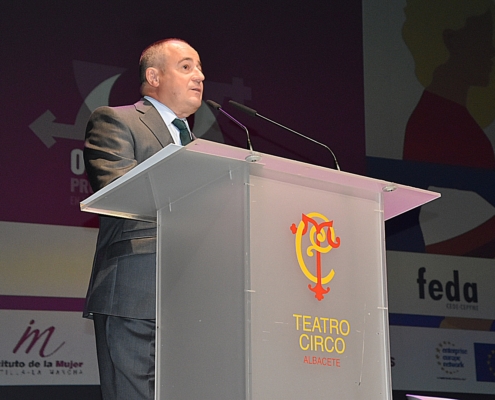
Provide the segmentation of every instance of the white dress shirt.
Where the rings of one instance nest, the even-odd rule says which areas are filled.
[[[143,97],[152,103],[152,104],[157,110],[162,118],[168,129],[171,134],[175,144],[182,145],[180,138],[179,129],[171,122],[177,118],[176,114],[166,106],[157,100],[153,98],[148,96]],[[178,118],[184,121],[190,133],[191,132],[186,118]]]

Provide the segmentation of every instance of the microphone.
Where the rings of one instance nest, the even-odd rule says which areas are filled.
[[[264,116],[260,114],[255,110],[244,105],[236,102],[232,100],[229,100],[229,103],[238,109],[254,117],[259,117],[286,130],[306,139],[321,146],[325,148],[330,152],[332,156],[337,170],[340,171],[340,167],[336,157],[333,151],[326,145],[314,139],[304,135],[283,125]]]
[[[247,156],[244,160],[251,162],[256,162],[260,160],[261,156],[253,150],[252,145],[250,140],[250,136],[247,128],[233,117],[222,109],[221,105],[211,100],[206,100],[206,103],[213,108],[218,111],[219,111],[241,128],[245,130],[247,136],[247,140],[249,148],[251,155]]]

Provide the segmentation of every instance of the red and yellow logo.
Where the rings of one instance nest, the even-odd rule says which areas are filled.
[[[329,293],[330,287],[325,288],[322,286],[327,284],[334,278],[335,272],[333,269],[325,276],[322,274],[321,255],[328,253],[331,249],[340,247],[340,238],[336,236],[332,221],[320,213],[315,212],[307,214],[302,214],[302,218],[298,225],[292,224],[290,229],[295,236],[295,246],[298,263],[305,277],[316,285],[308,284],[308,288],[315,293],[315,297],[320,301],[323,299],[325,294]],[[312,258],[316,256],[316,275],[311,273],[305,262],[303,251],[303,239],[308,233],[309,228],[309,244],[306,249],[307,256]],[[305,243],[308,243],[306,239]]]

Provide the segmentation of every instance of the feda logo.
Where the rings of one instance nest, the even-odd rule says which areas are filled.
[[[295,246],[298,263],[303,273],[314,285],[309,284],[308,288],[315,293],[315,297],[319,302],[323,299],[325,294],[329,293],[330,287],[325,288],[322,286],[329,283],[333,278],[335,273],[332,268],[324,277],[323,274],[321,260],[321,255],[328,253],[331,249],[340,247],[340,238],[336,236],[332,221],[320,213],[314,212],[307,214],[302,214],[302,218],[298,225],[292,224],[291,229],[292,233],[295,234]],[[306,249],[306,255],[311,258],[316,257],[315,273],[312,273],[306,264],[303,252],[303,247],[307,244],[309,239],[309,244]],[[309,235],[306,237],[307,233],[309,228]],[[303,239],[306,238],[303,245]]]
[[[477,283],[473,282],[466,282],[461,284],[458,270],[453,270],[453,279],[443,283],[440,280],[434,279],[428,282],[425,275],[427,271],[425,267],[418,268],[418,277],[416,281],[418,283],[419,293],[419,299],[425,299],[426,291],[432,300],[439,301],[445,296],[450,302],[459,302],[463,300],[468,303],[478,303]]]

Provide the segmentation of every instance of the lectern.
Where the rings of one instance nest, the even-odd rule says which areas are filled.
[[[156,399],[270,400],[283,399],[382,400],[391,398],[384,231],[385,220],[439,197],[436,193],[263,154],[254,157],[249,151],[199,139],[184,147],[170,145],[80,204],[83,211],[157,222],[157,310]]]

